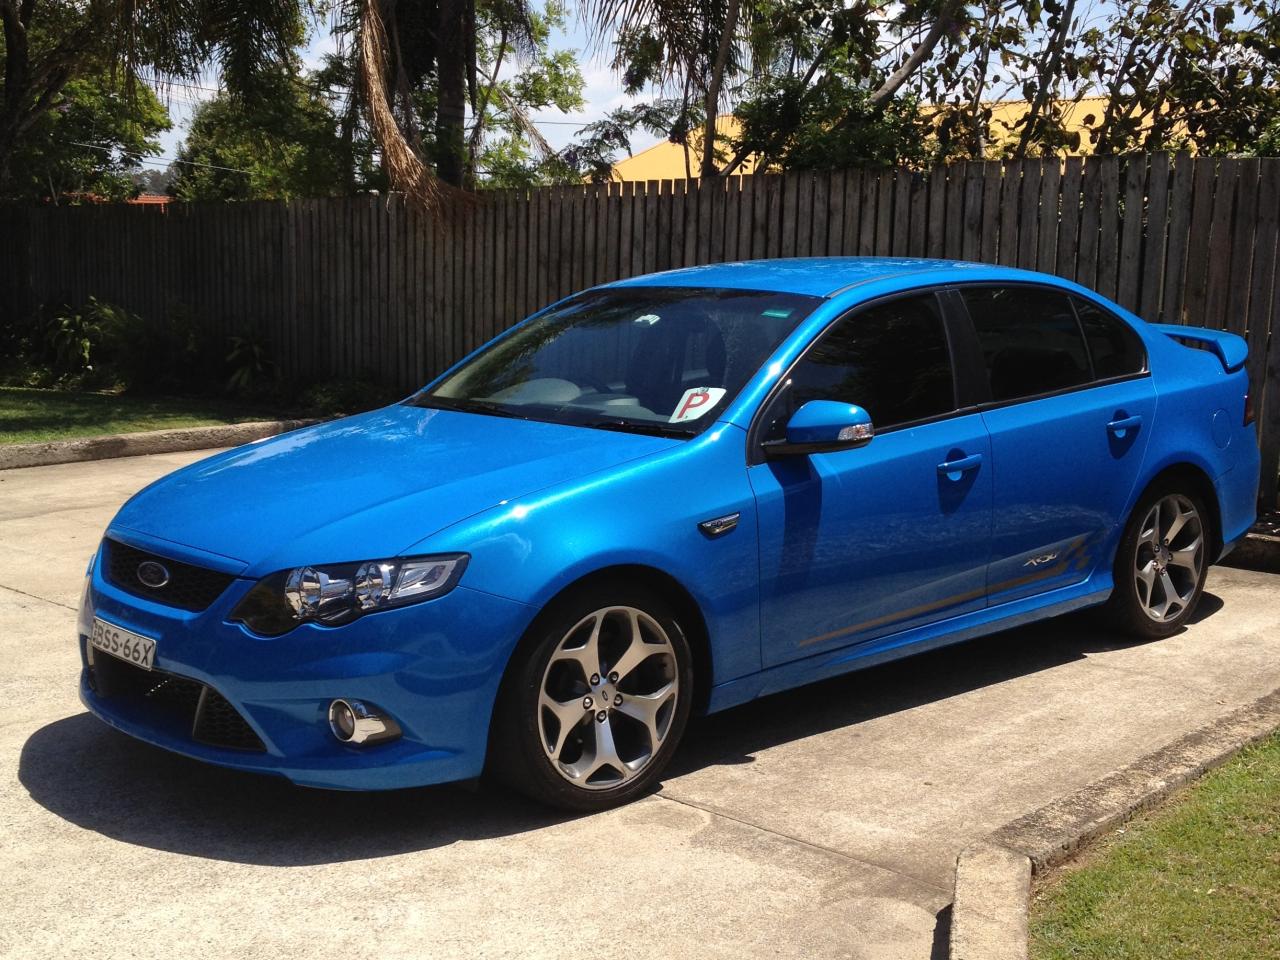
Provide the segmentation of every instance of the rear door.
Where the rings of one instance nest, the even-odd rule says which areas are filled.
[[[791,369],[752,427],[752,444],[783,437],[788,418],[804,401],[826,399],[859,404],[870,413],[878,433],[868,445],[855,449],[765,461],[757,455],[748,475],[757,499],[760,546],[762,654],[768,666],[883,636],[984,607],[992,488],[989,442],[980,412],[959,410],[946,322],[936,293],[929,291],[876,302],[832,324]]]
[[[1156,402],[1142,341],[1129,326],[1096,303],[1052,287],[1027,284],[960,286],[957,294],[969,314],[990,391],[990,401],[981,414],[991,439],[994,483],[992,551],[987,580],[989,603],[994,605],[1085,580],[1101,560],[1109,562],[1113,540],[1142,464]]]

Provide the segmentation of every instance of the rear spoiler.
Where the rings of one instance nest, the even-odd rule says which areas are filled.
[[[1233,372],[1243,367],[1248,353],[1247,342],[1241,337],[1232,333],[1204,328],[1169,324],[1151,324],[1156,330],[1176,340],[1191,341],[1191,345],[1212,351],[1217,355],[1227,372]]]

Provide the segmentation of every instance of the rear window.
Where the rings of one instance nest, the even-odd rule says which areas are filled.
[[[977,334],[989,379],[992,400],[999,402],[1044,394],[1088,383],[1092,378],[1088,351],[1069,296],[1063,292],[1032,286],[1013,285],[993,287],[965,287],[962,293]]]
[[[1140,337],[1129,325],[1091,302],[1078,297],[1072,297],[1073,302],[1087,343],[1092,361],[1095,379],[1106,379],[1144,372],[1146,365],[1146,352]]]

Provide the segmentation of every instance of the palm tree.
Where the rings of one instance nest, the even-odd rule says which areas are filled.
[[[690,117],[701,107],[702,149],[700,176],[714,176],[718,171],[715,148],[717,118],[728,79],[742,70],[745,58],[745,36],[758,5],[726,0],[584,0],[583,14],[597,44],[614,40],[613,67],[623,74],[624,84],[633,93],[650,83],[679,92],[685,106],[673,135],[682,135],[690,125]]]
[[[526,53],[533,49],[533,18],[527,0],[488,0],[483,12],[498,25],[500,36],[495,64],[482,90],[477,0],[346,0],[348,14],[357,21],[361,95],[394,185],[429,206],[436,206],[451,187],[463,187],[472,175],[472,162],[485,108],[495,94],[498,67],[509,52]],[[433,85],[435,108],[432,156],[426,157],[419,128],[419,106],[413,95],[427,82]],[[477,120],[470,139],[466,135],[467,107]],[[434,172],[426,161],[434,160]]]

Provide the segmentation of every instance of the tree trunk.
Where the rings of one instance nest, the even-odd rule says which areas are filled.
[[[447,184],[460,187],[464,181],[466,149],[464,132],[467,100],[467,34],[466,22],[467,0],[442,0],[438,3],[437,44],[438,96],[436,126],[436,174]]]
[[[3,24],[5,60],[3,97],[0,101],[0,196],[7,192],[10,180],[12,156],[17,144],[19,128],[23,114],[22,104],[30,97],[30,69],[26,22],[16,5],[9,0],[0,0],[0,20]]]
[[[700,177],[714,177],[718,171],[715,155],[716,129],[718,114],[718,107],[725,71],[737,26],[741,0],[729,0],[726,15],[704,101],[705,114]]]
[[[1029,109],[1016,151],[1016,156],[1025,157],[1028,149],[1033,142],[1041,123],[1043,111],[1048,103],[1053,83],[1057,78],[1062,57],[1074,13],[1075,0],[1066,0],[1064,10],[1060,17],[1058,27],[1050,42],[1051,48],[1048,55],[1043,62],[1038,78],[1039,87],[1036,96]]]
[[[870,96],[869,101],[871,105],[877,107],[886,103],[894,97],[898,91],[927,60],[948,29],[953,25],[957,17],[963,12],[964,6],[963,2],[953,2],[941,10],[924,39],[917,45],[899,68],[876,90]]]

